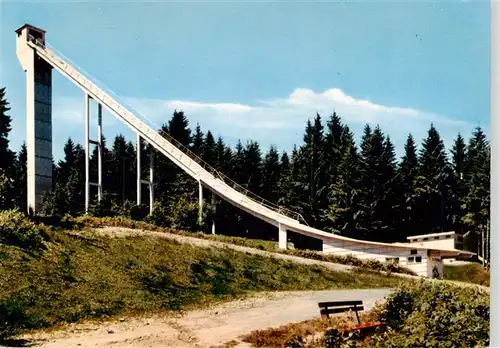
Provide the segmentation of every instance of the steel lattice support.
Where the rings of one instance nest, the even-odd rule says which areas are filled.
[[[214,215],[212,219],[212,228],[211,230],[212,234],[216,234],[215,231],[215,222],[214,217],[215,219],[216,205],[216,195],[212,192],[211,202],[214,210]]]
[[[102,197],[102,108],[101,104],[98,104],[98,140],[96,141],[90,139],[90,102],[92,98],[85,92],[85,213],[88,213],[90,198],[90,187],[95,185],[98,189],[98,201],[101,201]],[[90,144],[96,145],[98,150],[98,182],[96,183],[90,181]]]
[[[198,220],[198,224],[201,225],[203,221],[203,187],[201,181],[202,180],[198,180],[199,192],[199,203]]]
[[[137,205],[140,205],[142,202],[142,184],[148,185],[149,191],[149,196],[150,214],[152,214],[154,206],[154,149],[150,145],[150,152],[149,175],[149,180],[145,180],[141,179],[141,173],[142,169],[141,164],[141,152],[142,148],[141,143],[141,138],[139,134],[137,134],[136,146],[137,160]]]

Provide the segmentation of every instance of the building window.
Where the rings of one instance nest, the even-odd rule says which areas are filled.
[[[449,235],[444,238],[449,239],[452,237]]]
[[[412,250],[411,249],[410,254],[413,255],[417,254],[417,250]]]
[[[415,262],[420,263],[422,262],[422,257],[420,256],[416,256],[415,258]]]
[[[413,263],[414,261],[414,257],[408,257],[407,261],[408,259],[408,263]]]
[[[424,241],[428,241],[430,239],[426,237],[427,238],[423,238]]]
[[[399,263],[399,258],[397,257],[395,258],[386,258],[386,262],[397,264]]]
[[[440,238],[441,237],[438,236],[434,237],[434,240],[439,240]]]

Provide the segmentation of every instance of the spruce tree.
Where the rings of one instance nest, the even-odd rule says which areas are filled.
[[[490,199],[490,147],[485,135],[481,128],[477,126],[470,139],[467,148],[466,165],[467,163],[464,179],[468,189],[464,199],[466,214],[461,221],[466,225],[468,229],[476,234],[477,245],[468,246],[476,249],[475,251],[481,250],[482,238],[489,222]]]
[[[450,212],[446,210],[446,202],[448,197],[449,185],[449,180],[451,172],[446,154],[444,145],[436,128],[431,124],[427,137],[423,142],[419,157],[419,175],[416,179],[416,189],[418,204],[416,205],[417,213],[420,217],[420,222],[419,227],[422,234],[448,230],[446,214]]]
[[[275,204],[279,203],[278,202],[279,196],[279,189],[278,185],[280,178],[280,160],[278,152],[275,146],[271,146],[268,152],[265,156],[263,164],[263,169],[262,192],[263,198]]]
[[[306,219],[310,220],[312,225],[321,228],[322,223],[321,213],[326,204],[326,197],[325,176],[323,175],[325,171],[324,152],[324,139],[323,128],[320,115],[318,113],[313,122],[308,120],[304,136],[304,145],[300,148],[298,157],[299,165],[299,175],[298,179],[300,192],[298,192],[298,197],[301,211]]]
[[[0,173],[4,172],[3,173],[8,176],[12,176],[14,174],[12,168],[14,167],[15,157],[14,153],[9,149],[9,143],[8,136],[11,130],[11,117],[7,114],[10,110],[9,103],[6,98],[5,93],[6,88],[0,88]]]
[[[362,236],[370,240],[389,240],[390,236],[388,230],[390,223],[388,223],[386,214],[392,213],[387,210],[387,204],[384,200],[387,194],[385,191],[394,178],[390,174],[393,170],[392,165],[389,160],[394,157],[394,153],[385,153],[393,151],[392,144],[385,138],[383,133],[378,125],[372,132],[370,127],[366,124],[361,145],[361,185],[364,189],[360,217],[362,221],[363,231]]]
[[[202,157],[203,160],[213,167],[216,165],[217,159],[217,152],[215,140],[213,135],[211,131],[209,130],[208,129],[203,145],[204,149]]]
[[[338,150],[339,160],[335,171],[331,175],[328,190],[328,209],[325,214],[325,218],[327,222],[327,230],[335,233],[354,238],[359,237],[358,233],[359,227],[358,213],[359,207],[357,203],[359,186],[359,159],[353,133],[349,130],[348,126],[344,126],[342,132]]]
[[[16,168],[16,179],[15,177],[16,185],[16,207],[23,211],[27,211],[27,147],[25,141],[23,143],[17,157]]]
[[[195,129],[195,134],[194,134],[192,143],[191,150],[194,154],[200,157],[201,157],[204,151],[203,147],[204,143],[204,135],[199,124],[198,123]]]
[[[399,182],[398,189],[399,205],[399,209],[397,210],[400,222],[395,224],[399,230],[398,234],[400,242],[406,242],[408,236],[414,235],[418,234],[418,230],[415,225],[419,219],[414,210],[415,198],[415,180],[418,174],[418,161],[416,145],[413,136],[409,133],[404,148],[404,154],[398,166]]]
[[[246,145],[243,154],[243,164],[244,171],[243,169],[245,187],[251,192],[257,195],[261,196],[262,180],[262,160],[260,148],[258,143],[254,141],[249,141]]]
[[[219,171],[226,175],[231,171],[230,164],[232,157],[232,153],[231,148],[225,145],[223,138],[219,136],[216,143],[215,148],[215,155],[216,159],[215,168]]]
[[[466,215],[465,205],[465,198],[467,194],[467,186],[464,177],[465,171],[467,166],[466,162],[467,158],[467,147],[461,134],[459,134],[455,140],[451,151],[452,157],[452,171],[450,177],[450,192],[447,206],[450,206],[450,212],[451,224],[454,231],[458,233],[464,233],[465,229],[462,218]]]

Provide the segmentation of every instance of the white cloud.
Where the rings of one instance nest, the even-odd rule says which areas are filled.
[[[262,143],[264,147],[276,143],[279,147],[289,149],[295,143],[300,143],[305,122],[319,112],[325,121],[334,109],[356,134],[359,139],[364,124],[380,125],[383,131],[391,136],[400,155],[407,134],[411,132],[419,143],[425,137],[430,123],[434,123],[440,132],[448,149],[458,131],[467,137],[475,125],[449,117],[434,114],[413,108],[381,105],[374,102],[351,96],[336,87],[319,93],[309,89],[297,88],[285,98],[258,101],[252,105],[221,102],[205,102],[190,100],[173,100],[128,98],[124,99],[145,118],[146,122],[156,128],[169,119],[175,109],[184,111],[192,126],[199,122],[203,129],[211,129],[215,134],[219,134],[226,138],[254,139]],[[65,123],[83,123],[83,102],[80,98],[77,103],[69,98],[58,103],[62,110],[54,110],[54,117]],[[108,115],[104,118],[105,128],[116,123],[114,116]]]

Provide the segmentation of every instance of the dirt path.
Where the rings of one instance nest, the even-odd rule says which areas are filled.
[[[130,318],[96,324],[92,323],[72,324],[60,330],[29,335],[23,337],[38,342],[37,346],[58,348],[75,347],[118,347],[122,348],[163,347],[187,348],[202,347],[216,347],[254,330],[280,326],[292,322],[298,322],[318,317],[320,313],[316,302],[336,300],[363,300],[366,311],[371,309],[376,301],[381,301],[389,293],[390,289],[376,289],[372,290],[343,290],[321,291],[265,293],[247,299],[234,301],[212,307],[208,309],[192,311],[176,315],[154,316],[146,318]]]
[[[100,234],[116,237],[127,235],[151,235],[163,238],[167,238],[173,240],[183,243],[188,243],[203,247],[210,247],[227,248],[247,253],[261,255],[286,260],[296,263],[308,265],[319,265],[337,271],[349,271],[354,269],[355,267],[347,265],[339,264],[289,255],[273,252],[265,251],[253,248],[227,243],[187,236],[158,232],[116,227],[105,227],[93,230]],[[444,280],[455,285],[465,287],[476,287],[489,292],[491,288],[475,284],[449,280]],[[392,275],[398,277],[418,280],[422,277],[405,274],[392,273]],[[437,279],[428,278],[428,280],[435,281],[444,281]]]
[[[152,235],[164,238],[175,240],[182,243],[189,243],[197,246],[206,247],[210,247],[227,248],[247,253],[260,255],[277,258],[307,265],[320,265],[338,271],[344,271],[354,269],[350,266],[317,260],[303,258],[301,257],[271,252],[248,247],[241,246],[233,244],[198,238],[174,234],[125,228],[117,227],[103,227],[105,228],[94,229],[94,231],[98,233],[117,237],[127,235]]]

